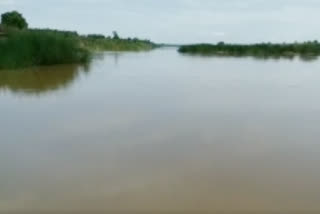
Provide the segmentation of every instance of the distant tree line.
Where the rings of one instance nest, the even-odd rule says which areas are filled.
[[[106,36],[102,34],[89,34],[85,36],[82,37],[93,40],[119,40],[132,42],[137,43],[137,42],[152,43],[151,41],[146,39],[133,38],[127,37],[129,38],[121,38],[117,32],[115,31],[112,32],[113,36]]]
[[[301,43],[285,43],[279,44],[265,43],[248,45],[244,44],[225,44],[224,42],[220,42],[216,44],[206,44],[186,45],[179,47],[179,53],[203,54],[208,55],[218,55],[241,56],[289,56],[302,55],[300,56],[309,55],[316,55],[316,56],[320,55],[320,43],[317,41],[309,41]]]

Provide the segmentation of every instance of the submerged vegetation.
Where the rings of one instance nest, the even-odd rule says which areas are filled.
[[[248,45],[234,44],[226,44],[222,42],[215,44],[207,44],[185,45],[180,47],[178,51],[181,53],[194,54],[208,55],[227,56],[243,56],[266,57],[293,57],[298,56],[302,57],[311,56],[320,56],[320,43],[317,41],[311,41],[313,42],[296,43],[286,44],[288,43],[278,44],[265,43]]]
[[[88,61],[91,51],[132,51],[149,50],[155,47],[156,45],[148,40],[141,40],[136,38],[121,39],[117,32],[113,32],[113,37],[96,34],[86,35],[80,35],[76,32],[68,31],[63,31],[47,29],[28,29],[28,24],[23,16],[16,11],[6,13],[1,16],[0,33],[0,69],[10,68],[10,69],[41,65],[67,64],[74,63],[80,63]]]

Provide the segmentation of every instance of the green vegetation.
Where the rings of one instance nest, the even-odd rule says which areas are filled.
[[[119,35],[115,32],[113,37],[106,37],[103,35],[92,34],[87,36],[81,36],[81,42],[82,46],[89,50],[94,51],[143,51],[150,50],[158,46],[155,44],[148,40],[141,40],[137,38],[130,38],[124,39],[119,37]]]
[[[10,69],[33,66],[40,65],[66,64],[71,63],[78,63],[87,61],[89,58],[89,52],[81,46],[80,40],[75,37],[75,34],[71,34],[67,32],[63,32],[46,30],[26,29],[28,25],[26,21],[20,13],[13,11],[14,12],[9,12],[2,15],[0,31],[2,31],[2,39],[0,36],[0,69],[10,68]]]
[[[113,31],[113,39],[115,40],[119,40],[120,38],[120,37],[116,31]]]
[[[13,12],[8,12],[1,15],[1,24],[6,27],[10,28],[25,29],[29,26],[28,25],[24,17],[20,13],[16,11],[11,11]]]
[[[46,31],[29,30],[27,31],[16,31],[8,32],[7,39],[0,39],[0,49],[1,53],[0,58],[0,69],[9,68],[13,69],[14,68],[25,67],[39,65],[68,64],[69,63],[78,63],[87,61],[89,57],[89,52],[80,46],[80,42],[73,37],[68,37],[61,33],[57,33]]]
[[[27,29],[28,24],[22,15],[16,11],[6,13],[1,16],[0,33],[0,69],[10,68],[10,69],[41,65],[67,64],[74,63],[79,63],[87,61],[90,57],[90,51],[136,51],[149,50],[157,46],[148,40],[141,40],[136,38],[132,39],[130,38],[126,39],[120,38],[117,32],[113,31],[113,37],[105,37],[104,35],[96,34],[92,34],[84,36],[72,31],[62,31],[47,29]]]
[[[313,41],[311,42],[297,43],[287,44],[285,43],[281,44],[277,44],[265,43],[248,45],[234,44],[226,44],[222,42],[215,45],[213,44],[207,44],[185,45],[180,47],[178,51],[181,53],[194,54],[208,55],[227,56],[243,56],[266,57],[290,57],[299,56],[303,57],[310,56],[320,56],[320,43],[317,41]]]

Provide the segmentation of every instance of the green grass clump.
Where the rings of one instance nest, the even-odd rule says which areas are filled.
[[[41,65],[67,64],[72,63],[79,63],[87,61],[89,57],[89,52],[81,47],[79,40],[75,37],[71,36],[67,36],[61,33],[57,32],[41,30],[27,30],[23,31],[14,31],[8,32],[6,38],[0,38],[0,69],[10,69]]]
[[[286,44],[286,43],[281,44],[277,44],[265,43],[248,45],[234,44],[226,44],[222,42],[215,44],[207,44],[185,45],[180,47],[179,50],[180,53],[198,54],[205,55],[235,56],[243,56],[266,57],[277,57],[312,56],[320,56],[320,44],[316,40],[311,42],[297,43]]]

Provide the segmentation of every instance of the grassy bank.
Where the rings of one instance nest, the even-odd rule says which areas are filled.
[[[89,58],[89,53],[86,49],[82,48],[79,40],[74,37],[65,35],[61,33],[57,32],[30,30],[25,30],[21,31],[13,31],[7,32],[6,38],[0,39],[0,69],[9,68],[9,69],[33,66],[38,65],[51,65],[58,64],[79,63],[87,61]]]
[[[265,43],[248,45],[232,44],[226,44],[221,42],[217,44],[207,44],[185,45],[180,47],[178,51],[181,53],[193,54],[208,55],[231,56],[243,56],[266,57],[279,57],[310,56],[320,56],[320,44],[316,41],[311,42],[298,43],[286,44],[277,44]]]
[[[81,36],[81,43],[83,47],[89,50],[94,51],[145,51],[150,50],[156,47],[156,45],[148,40],[141,40],[136,38],[134,39],[129,38],[127,39],[117,38],[105,37],[101,35],[89,35],[87,36]]]

